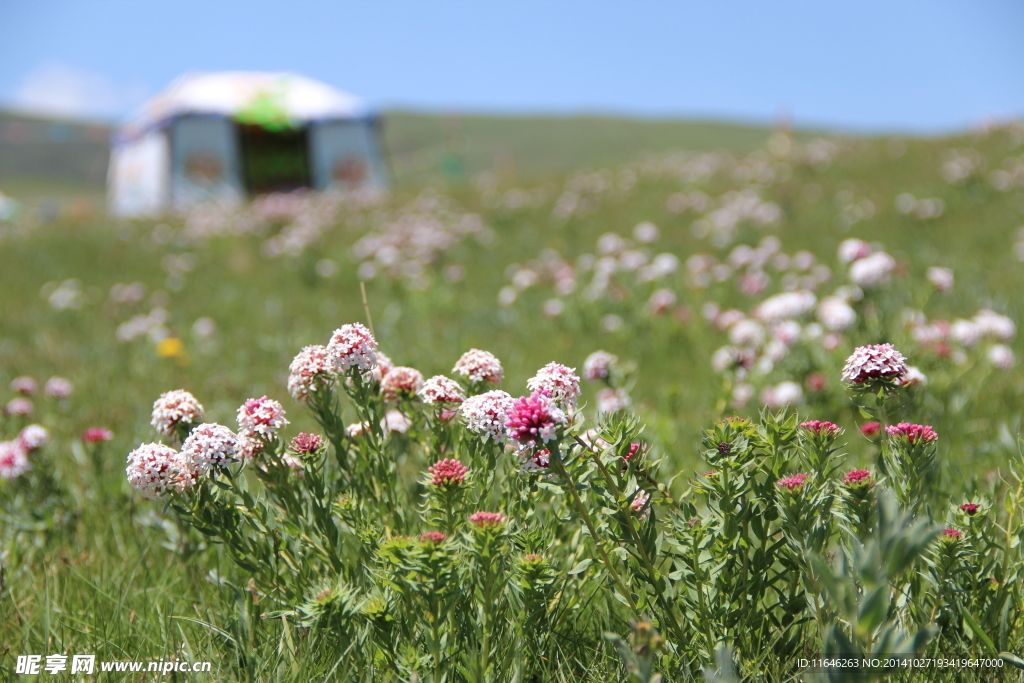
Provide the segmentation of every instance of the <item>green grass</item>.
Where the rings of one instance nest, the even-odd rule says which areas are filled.
[[[19,375],[68,377],[77,389],[68,403],[41,408],[39,417],[56,437],[48,452],[62,494],[54,518],[38,519],[0,481],[0,564],[5,568],[0,594],[0,668],[10,681],[17,653],[95,652],[99,659],[161,658],[183,650],[192,659],[215,661],[212,675],[187,680],[327,680],[331,651],[304,648],[304,636],[281,623],[253,617],[271,607],[251,604],[253,593],[219,587],[205,578],[212,569],[244,588],[249,578],[218,548],[167,547],[167,532],[143,521],[165,508],[133,495],[123,478],[123,456],[140,442],[155,440],[148,421],[151,403],[163,391],[183,387],[198,395],[212,418],[229,425],[240,402],[263,393],[282,400],[292,421],[290,435],[317,425],[285,391],[288,362],[306,344],[322,344],[341,323],[366,319],[351,246],[363,233],[384,223],[382,211],[404,207],[424,185],[436,184],[438,161],[453,128],[460,137],[467,175],[495,168],[504,153],[515,159],[515,172],[498,173],[498,195],[488,195],[469,183],[454,183],[447,191],[464,211],[479,212],[498,237],[490,249],[466,240],[439,258],[423,291],[381,276],[367,284],[368,304],[381,348],[398,363],[419,368],[425,376],[446,373],[470,346],[493,351],[506,365],[505,389],[518,396],[535,370],[552,359],[579,368],[587,354],[601,347],[636,365],[633,404],[649,426],[642,436],[665,461],[659,473],[682,496],[693,468],[705,467],[696,454],[700,430],[734,409],[721,404],[722,378],[709,367],[710,354],[727,340],[701,322],[701,305],[710,300],[748,310],[753,301],[726,285],[691,291],[682,273],[668,283],[691,313],[690,323],[646,313],[651,286],[622,277],[622,300],[556,294],[544,283],[527,290],[508,308],[496,303],[511,264],[525,265],[551,248],[572,262],[608,231],[627,237],[639,221],[653,221],[662,232],[650,251],[675,253],[682,262],[695,253],[727,254],[690,232],[696,213],[673,214],[664,207],[668,195],[697,188],[716,198],[742,184],[726,173],[693,183],[640,172],[636,186],[596,195],[594,212],[560,221],[551,214],[575,168],[612,167],[616,173],[639,154],[677,148],[747,152],[768,138],[768,130],[727,125],[578,119],[510,119],[465,116],[457,126],[438,117],[395,113],[388,118],[388,141],[402,185],[383,210],[359,212],[296,256],[270,260],[260,251],[266,235],[214,239],[199,245],[183,242],[175,221],[121,221],[100,217],[0,229],[0,388]],[[882,331],[903,350],[916,348],[898,320],[905,305],[927,310],[930,319],[968,317],[984,306],[1024,321],[1024,269],[1011,250],[1024,210],[1020,192],[996,191],[984,173],[962,185],[949,185],[940,174],[944,150],[970,147],[983,154],[989,172],[1022,151],[1005,131],[905,143],[905,154],[893,156],[887,140],[849,139],[831,164],[821,168],[790,162],[791,175],[759,189],[786,214],[781,226],[759,229],[743,223],[737,241],[754,244],[768,234],[778,235],[787,254],[807,248],[841,277],[835,249],[848,236],[879,242],[905,266],[906,276],[871,299],[881,312],[878,327],[858,326],[833,355],[791,357],[769,380],[802,379],[813,369],[829,373],[830,390],[801,408],[803,415],[842,423],[852,435],[861,421],[838,384],[838,371],[853,345],[876,342]],[[934,421],[951,491],[973,490],[988,472],[1002,466],[1016,434],[1024,385],[1020,368],[995,373],[982,361],[959,368],[923,352],[911,357],[931,378],[909,418]],[[158,305],[167,310],[170,333],[184,341],[187,358],[163,358],[145,337],[125,344],[114,337],[119,324]],[[71,446],[83,428],[109,425],[117,436],[105,449],[106,469],[97,477]],[[902,192],[944,200],[946,212],[935,220],[920,221],[895,211],[895,198]],[[81,308],[54,311],[45,295],[69,278],[81,282]],[[875,216],[845,228],[838,220],[842,195],[874,203]],[[931,294],[923,275],[928,265],[950,266],[956,275],[955,289],[945,297]],[[117,306],[108,299],[114,284],[144,282],[147,299],[135,306]],[[872,463],[876,446],[849,435],[849,465]],[[196,266],[178,280],[163,270],[167,255],[192,254]],[[514,208],[496,201],[515,188],[538,193],[536,206]],[[218,332],[205,342],[190,332],[200,317],[212,318]],[[545,300],[561,298],[565,312],[552,320],[541,313]],[[326,258],[339,265],[335,278],[317,276],[314,265]],[[614,312],[626,322],[619,332],[603,331],[600,320]],[[447,283],[441,273],[447,263],[464,267],[464,280]],[[587,385],[583,398],[592,412],[596,389]],[[1020,359],[1024,350],[1019,337],[1008,343]],[[16,425],[11,419],[0,435],[9,440]],[[613,668],[616,660],[610,646],[601,652]],[[292,649],[282,645],[286,632],[297,641]],[[756,413],[756,402],[736,412]]]
[[[772,130],[764,126],[709,121],[628,119],[605,116],[522,117],[454,114],[450,115],[389,111],[383,113],[384,144],[395,179],[402,186],[415,187],[426,182],[466,179],[488,170],[511,178],[549,176],[579,167],[601,167],[629,162],[645,152],[674,150],[747,152],[765,143]],[[0,111],[0,130],[11,131],[16,123],[25,139],[15,144],[12,132],[0,138],[0,191],[17,198],[58,197],[102,192],[109,153],[108,140],[113,129],[106,123],[85,124]],[[797,139],[808,139],[815,131],[798,131]],[[56,134],[62,141],[51,139]]]
[[[550,176],[574,168],[598,168],[626,164],[643,154],[671,150],[747,152],[764,144],[771,132],[769,127],[709,121],[625,119],[606,116],[526,116],[520,117],[453,114],[444,116],[394,111],[385,113],[385,140],[398,179],[422,179],[436,174],[447,156],[460,159],[463,174],[470,177],[485,170],[512,178]],[[814,131],[799,131],[798,138],[808,139]]]

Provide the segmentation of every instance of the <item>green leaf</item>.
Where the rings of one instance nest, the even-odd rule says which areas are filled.
[[[236,638],[224,630],[195,618],[184,616],[170,615],[170,618],[190,622],[199,625],[209,630],[222,636],[228,641],[232,643],[237,643]]]
[[[552,492],[558,495],[564,495],[565,491],[563,487],[553,484],[549,482],[542,481],[538,481],[536,486],[540,489],[547,490]]]
[[[582,560],[574,567],[567,573],[570,575],[576,575],[581,573],[587,569],[592,563],[592,559],[587,558],[587,559]]]
[[[997,654],[997,649],[992,641],[966,608],[961,605],[960,610],[966,624],[970,629],[987,647],[993,655]]]
[[[260,618],[270,620],[277,619],[282,619],[286,617],[297,617],[298,613],[292,610],[280,610],[276,611],[261,613]]]

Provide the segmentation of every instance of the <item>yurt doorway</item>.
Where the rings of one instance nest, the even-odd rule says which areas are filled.
[[[286,192],[311,186],[308,139],[307,130],[303,128],[272,130],[256,125],[238,123],[237,127],[242,166],[242,178],[247,193],[251,195],[275,192]]]

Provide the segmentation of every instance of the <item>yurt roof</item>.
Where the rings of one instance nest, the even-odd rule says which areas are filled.
[[[374,116],[374,112],[363,99],[305,76],[289,72],[200,72],[186,73],[175,80],[165,89],[144,103],[138,113],[118,131],[118,138],[133,138],[176,117],[190,114],[238,117],[261,102],[269,102],[292,123],[300,123],[319,120],[352,119],[363,119]]]

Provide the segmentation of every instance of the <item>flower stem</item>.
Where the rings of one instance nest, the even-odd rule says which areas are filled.
[[[628,587],[621,578],[617,570],[604,550],[590,516],[579,497],[573,481],[569,475],[562,460],[560,450],[555,444],[551,449],[550,461],[559,474],[567,483],[567,487],[578,511],[583,519],[594,542],[602,561],[622,592],[636,618],[641,618],[639,610]]]

